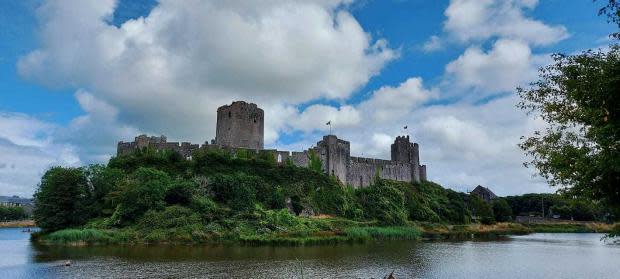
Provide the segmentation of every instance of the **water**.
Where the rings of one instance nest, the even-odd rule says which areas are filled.
[[[18,229],[0,229],[0,278],[301,278],[302,270],[305,278],[381,278],[393,271],[397,278],[620,278],[620,246],[608,245],[600,241],[602,234],[536,234],[512,237],[497,241],[434,242],[396,241],[366,244],[305,247],[176,246],[82,247],[42,247],[29,243],[29,235]],[[72,265],[68,267],[63,266],[66,260],[71,260]]]

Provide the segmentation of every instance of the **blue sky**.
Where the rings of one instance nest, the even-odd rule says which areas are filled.
[[[214,108],[238,98],[257,103],[267,110],[267,146],[288,150],[305,149],[326,133],[325,120],[333,120],[336,135],[351,141],[353,154],[388,158],[390,139],[403,132],[402,125],[409,125],[413,138],[421,144],[422,161],[429,166],[429,178],[462,192],[482,183],[502,195],[553,191],[540,178],[532,177],[533,171],[522,169],[523,155],[516,147],[518,137],[545,126],[540,121],[515,109],[514,88],[534,80],[537,68],[548,63],[550,52],[570,53],[608,45],[607,35],[615,29],[597,14],[598,4],[587,0],[564,1],[556,0],[455,0],[449,1],[395,0],[391,1],[363,0],[272,1],[262,6],[250,1],[123,1],[3,0],[0,8],[0,152],[0,194],[31,195],[41,174],[51,165],[79,165],[104,162],[114,153],[117,140],[131,140],[136,133],[165,134],[171,139],[203,142],[214,137]]]

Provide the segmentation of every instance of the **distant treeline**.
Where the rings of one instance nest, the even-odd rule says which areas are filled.
[[[519,196],[509,196],[504,198],[510,206],[514,215],[531,216],[543,216],[544,209],[544,217],[549,218],[558,217],[561,219],[583,221],[610,221],[615,220],[619,217],[606,207],[599,203],[590,201],[583,199],[563,196],[559,194],[536,194],[532,193]]]
[[[6,206],[0,205],[0,221],[9,221],[22,220],[27,218],[28,216],[24,208],[23,207],[15,206]]]

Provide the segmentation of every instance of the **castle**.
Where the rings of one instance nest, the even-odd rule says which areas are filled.
[[[426,165],[420,165],[418,144],[411,142],[409,136],[398,136],[391,146],[391,160],[358,157],[350,156],[350,143],[333,135],[324,136],[315,146],[307,150],[299,152],[284,151],[272,149],[264,149],[264,111],[255,104],[237,101],[231,104],[220,107],[217,111],[216,138],[210,142],[206,142],[202,145],[185,142],[167,142],[166,136],[150,137],[143,135],[137,136],[133,142],[119,142],[117,148],[117,156],[130,153],[137,149],[148,147],[158,150],[173,150],[178,152],[187,159],[191,159],[193,151],[200,149],[209,150],[228,150],[234,155],[236,150],[244,149],[259,153],[267,153],[272,155],[280,165],[289,159],[295,166],[307,167],[310,159],[310,152],[315,152],[321,160],[325,172],[338,178],[342,183],[358,188],[370,185],[377,174],[382,178],[399,181],[414,182],[427,181]]]

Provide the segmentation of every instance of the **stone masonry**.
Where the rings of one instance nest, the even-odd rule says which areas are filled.
[[[215,144],[226,147],[239,147],[259,150],[264,148],[264,111],[255,104],[238,101],[230,105],[226,105],[218,108],[217,113],[217,120]]]
[[[136,150],[148,147],[158,150],[173,150],[178,152],[187,159],[191,159],[191,155],[195,150],[202,149],[210,150],[214,149],[227,150],[234,156],[237,150],[243,149],[253,152],[271,154],[280,165],[289,160],[296,166],[307,167],[309,162],[310,152],[314,152],[321,158],[324,170],[327,174],[335,176],[344,184],[350,185],[356,188],[368,186],[372,183],[375,176],[396,181],[418,182],[427,180],[426,165],[420,165],[418,144],[410,142],[410,136],[398,136],[391,146],[391,160],[356,157],[350,156],[350,142],[338,138],[334,135],[326,135],[313,148],[300,152],[281,151],[273,149],[264,149],[264,112],[254,104],[243,102],[233,102],[232,104],[218,108],[216,138],[210,144],[206,142],[202,145],[188,143],[168,142],[166,136],[150,137],[143,135],[137,136],[133,142],[119,142],[117,148],[117,155],[124,155]]]

